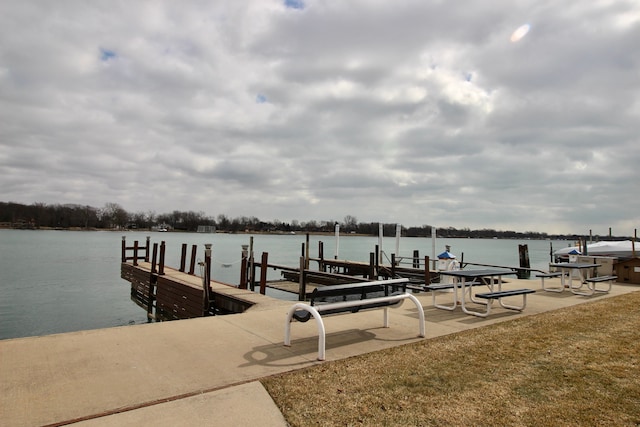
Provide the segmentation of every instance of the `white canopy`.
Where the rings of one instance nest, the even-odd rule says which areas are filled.
[[[633,242],[629,239],[624,241],[601,241],[587,244],[587,255],[597,256],[628,257],[632,257]],[[570,252],[574,250],[580,251],[579,246],[571,246],[559,249],[553,252],[555,256],[565,255],[569,255]],[[636,255],[640,250],[640,242],[636,242]]]

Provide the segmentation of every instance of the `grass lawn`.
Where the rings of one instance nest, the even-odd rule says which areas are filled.
[[[419,342],[347,359],[319,364],[312,367],[263,379],[262,382],[291,426],[372,425],[450,426],[455,425],[488,426],[640,426],[640,291],[601,300]]]

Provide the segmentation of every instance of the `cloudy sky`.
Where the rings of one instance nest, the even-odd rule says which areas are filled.
[[[45,1],[5,0],[0,3],[0,201],[84,204],[97,207],[116,202],[130,212],[190,210],[213,216],[253,216],[269,221],[343,220],[348,214],[360,221],[546,232],[607,234],[631,235],[640,222],[640,4],[635,0],[509,0],[479,1],[375,0]]]

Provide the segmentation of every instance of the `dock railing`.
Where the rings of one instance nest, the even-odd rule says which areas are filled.
[[[148,235],[146,239],[146,244],[143,246],[139,246],[139,243],[136,239],[133,246],[127,246],[126,241],[126,236],[122,236],[122,242],[121,259],[123,263],[132,260],[134,266],[138,266],[138,260],[142,260],[145,262],[149,262],[150,246],[150,238]],[[127,251],[132,251],[132,255],[130,256],[127,255]]]

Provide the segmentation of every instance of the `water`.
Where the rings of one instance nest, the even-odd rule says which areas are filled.
[[[190,258],[192,244],[197,244],[197,260],[203,260],[205,243],[213,243],[212,275],[215,280],[236,285],[239,280],[242,245],[249,245],[250,235],[140,232],[98,232],[66,231],[0,230],[0,339],[42,335],[142,323],[146,322],[146,312],[131,301],[129,283],[120,278],[121,236],[126,236],[128,246],[137,239],[142,246],[149,235],[152,243],[166,242],[166,265],[179,268],[182,243],[188,244],[187,258]],[[459,259],[463,252],[465,261],[518,267],[518,244],[528,243],[531,267],[548,271],[550,241],[529,240],[437,239],[436,254],[443,252],[447,244]],[[297,267],[306,235],[254,235],[253,240],[255,259],[260,260],[262,252],[269,252],[269,263]],[[378,243],[378,237],[341,236],[339,242],[339,258],[366,262]],[[414,250],[420,250],[420,257],[432,255],[431,239],[419,238],[401,238],[399,255],[411,258]],[[323,241],[325,258],[333,258],[336,244],[334,236],[310,236],[310,257],[318,256],[318,241]],[[395,238],[385,237],[382,243],[383,250],[389,254],[395,251]],[[292,299],[291,295],[268,290],[269,295]],[[278,271],[269,270],[268,279],[280,278]],[[568,242],[552,242],[555,249],[566,246]]]

